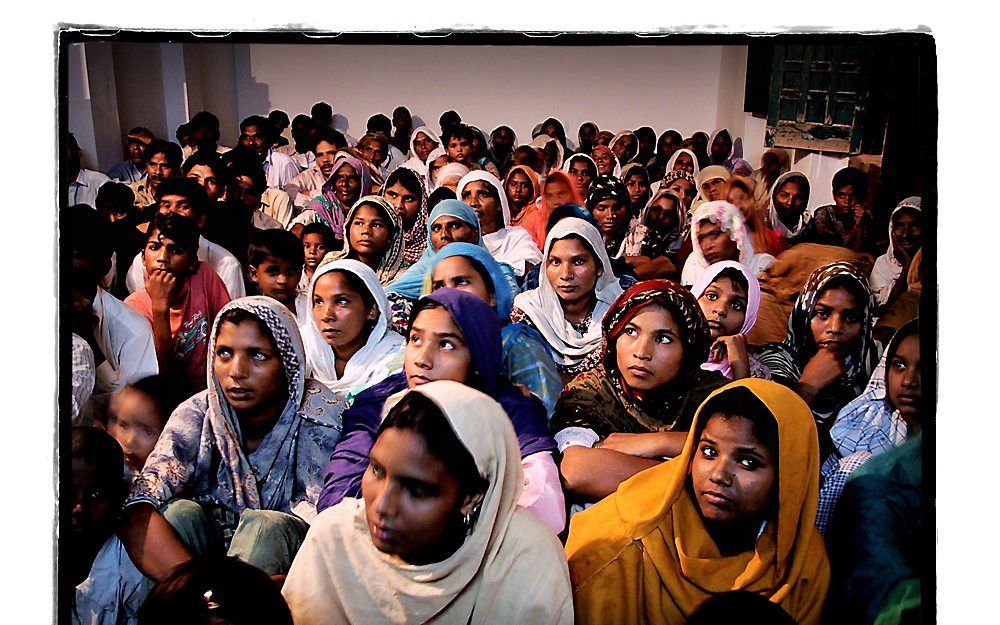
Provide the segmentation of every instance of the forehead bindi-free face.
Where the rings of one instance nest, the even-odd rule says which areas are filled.
[[[473,369],[471,352],[463,334],[446,309],[440,307],[423,309],[414,320],[404,351],[404,369],[409,389],[435,380],[449,380],[466,383]]]
[[[420,161],[425,162],[430,153],[440,145],[423,132],[418,132],[414,141],[414,150]]]
[[[681,179],[677,179],[670,184],[668,190],[673,192],[680,196],[685,201],[685,206],[689,207],[694,198],[696,193],[694,184],[687,180]]]
[[[708,199],[713,201],[723,199],[723,195],[726,185],[726,181],[721,178],[714,178],[704,182],[702,185],[702,191]]]
[[[158,439],[168,415],[162,414],[155,401],[146,394],[131,387],[126,386],[113,395],[109,406],[107,428],[108,433],[115,438],[122,448],[126,463],[131,470],[137,472],[141,470]]]
[[[686,152],[679,155],[675,161],[674,166],[674,170],[681,169],[685,170],[689,173],[694,174],[694,162],[690,155]]]
[[[593,216],[597,221],[603,234],[607,236],[620,233],[627,227],[627,212],[622,202],[615,198],[607,198],[595,204],[591,212]]]
[[[782,183],[774,196],[776,210],[781,219],[789,221],[797,220],[806,207],[808,199],[808,193],[799,179],[792,178]]]
[[[632,206],[643,206],[648,199],[650,186],[647,180],[640,174],[631,174],[625,182],[629,195]]]
[[[323,258],[330,250],[322,235],[315,233],[311,233],[303,236],[302,238],[305,260],[305,264],[312,272],[316,269]]]
[[[510,175],[506,187],[506,191],[511,202],[516,206],[523,206],[530,200],[534,190],[530,180],[527,175],[520,171],[517,171]]]
[[[583,158],[577,158],[571,162],[568,173],[575,178],[582,192],[586,193],[593,179],[587,163]]]
[[[844,287],[827,289],[816,301],[810,321],[810,330],[814,345],[819,349],[827,349],[838,355],[846,355],[856,347],[861,338],[864,310],[853,294]]]
[[[559,206],[572,202],[574,198],[571,190],[565,183],[560,180],[553,180],[546,183],[544,187],[543,194],[545,205],[551,209],[557,208]]]
[[[460,199],[475,210],[484,234],[489,234],[499,229],[500,211],[500,204],[496,189],[485,181],[478,180],[467,183],[462,191]]]
[[[919,429],[922,423],[922,396],[919,334],[912,334],[901,341],[896,351],[888,361],[886,375],[887,391],[889,402],[897,411],[908,427],[908,434]]]
[[[648,226],[662,233],[669,233],[675,230],[679,225],[679,217],[677,207],[678,201],[668,196],[661,196],[656,201],[651,204],[647,213],[646,220]]]
[[[765,519],[777,482],[776,458],[754,434],[752,421],[743,417],[715,414],[709,418],[698,442],[692,459],[690,476],[693,495],[703,518],[714,523],[732,523],[761,522]]]
[[[406,188],[402,183],[396,182],[395,184],[386,188],[383,195],[396,209],[404,225],[412,225],[415,221],[417,212],[420,206],[420,197],[415,193]]]
[[[263,294],[286,304],[291,303],[293,308],[298,284],[301,278],[302,267],[287,259],[267,255],[256,267],[249,267],[252,280],[256,282]]]
[[[902,210],[896,214],[892,221],[891,230],[891,235],[894,246],[898,246],[911,255],[915,253],[921,246],[922,225],[919,213],[913,210]]]
[[[722,336],[731,336],[740,332],[746,319],[747,305],[747,295],[746,290],[737,286],[730,278],[724,277],[718,279],[709,285],[698,299],[699,304],[708,322],[712,340]]]
[[[334,194],[339,202],[344,206],[350,206],[359,199],[361,187],[361,177],[359,173],[352,165],[346,163],[337,168],[333,176],[334,190]]]
[[[697,235],[698,245],[709,265],[724,260],[739,260],[739,250],[737,244],[730,236],[729,231],[724,231],[718,223],[705,220],[698,225]]]
[[[432,277],[432,290],[437,290],[441,288],[453,288],[471,293],[475,295],[492,306],[496,305],[495,296],[491,294],[485,280],[469,258],[462,256],[452,256],[438,261],[434,267]]]
[[[472,225],[457,217],[449,215],[442,215],[431,224],[430,235],[432,248],[437,251],[446,245],[453,242],[465,242],[474,244],[478,242],[478,233]]]
[[[277,420],[287,398],[287,389],[281,357],[258,323],[247,320],[239,323],[223,322],[219,325],[213,362],[214,374],[226,399],[238,414],[252,414],[259,417],[269,417]]]
[[[179,277],[190,276],[194,271],[197,259],[196,254],[178,244],[172,239],[161,235],[159,231],[154,229],[150,234],[143,251],[143,263],[147,275],[156,270],[164,270]]]
[[[221,195],[223,190],[214,172],[210,167],[202,165],[196,165],[190,169],[186,177],[195,179],[205,190],[209,200],[212,201],[217,200]]]
[[[361,258],[377,263],[385,252],[388,246],[392,235],[390,223],[376,207],[369,204],[365,204],[356,210],[349,226],[349,235],[352,251]]]
[[[546,277],[564,305],[578,302],[594,297],[595,286],[600,275],[597,262],[593,254],[583,242],[575,238],[567,238],[553,242],[546,260]]]
[[[327,344],[331,346],[337,355],[351,356],[366,343],[376,311],[365,304],[363,296],[354,289],[345,275],[340,271],[333,270],[324,274],[316,281],[312,304],[313,315],[316,325]]]
[[[669,312],[660,306],[647,306],[632,318],[625,326],[615,345],[618,368],[626,385],[635,391],[646,392],[659,388],[673,381],[680,371],[684,353],[679,327]]]

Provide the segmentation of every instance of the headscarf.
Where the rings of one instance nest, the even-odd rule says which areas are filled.
[[[528,201],[522,209],[520,214],[513,216],[510,221],[510,225],[519,225],[519,223],[526,215],[529,209],[533,207],[534,203],[539,197],[541,193],[541,186],[538,175],[535,171],[526,165],[515,165],[508,171],[503,182],[504,194],[506,198],[506,188],[512,176],[516,172],[520,172],[528,178],[533,188],[533,195]],[[509,196],[508,199],[508,207],[509,205]]]
[[[479,221],[473,209],[461,201],[448,199],[441,202],[431,211],[427,221],[427,245],[419,260],[405,271],[393,282],[386,286],[385,290],[387,294],[396,293],[410,299],[415,299],[419,297],[425,275],[433,265],[434,250],[431,242],[430,231],[435,221],[443,216],[451,216],[460,219],[473,227],[480,233]],[[484,247],[481,233],[478,238],[477,245]]]
[[[569,190],[572,197],[568,203],[572,204],[583,205],[584,201],[581,196],[575,180],[564,171],[558,170],[549,172],[541,186],[541,195],[537,202],[538,208],[529,212],[530,204],[526,207],[519,225],[527,230],[535,243],[540,249],[544,248],[547,234],[548,221],[552,213],[559,206],[549,206],[545,200],[544,191],[546,185],[555,182],[564,184]]]
[[[603,272],[598,278],[594,288],[596,302],[587,331],[581,336],[565,318],[560,299],[555,289],[545,276],[540,277],[539,286],[535,289],[521,293],[515,297],[514,305],[525,313],[545,339],[556,363],[567,367],[575,365],[600,345],[602,336],[600,323],[616,298],[622,291],[604,246],[602,234],[592,225],[581,219],[570,217],[559,221],[546,236],[543,259],[547,259],[554,242],[573,234],[581,237],[586,243]]]
[[[627,131],[622,131],[615,135],[609,143],[608,147],[612,149],[616,142],[625,136],[628,135],[632,136],[636,149],[636,155],[631,156],[634,158],[638,153],[638,138],[636,137],[634,132],[626,130]]]
[[[334,394],[318,382],[306,377],[306,356],[295,316],[283,305],[270,297],[251,296],[232,300],[216,316],[210,335],[207,366],[207,389],[185,401],[175,410],[132,488],[129,501],[144,500],[160,505],[183,491],[189,497],[211,499],[238,513],[246,509],[264,509],[288,512],[302,500],[315,506],[322,484],[322,472],[343,428],[340,419],[330,408],[337,402]],[[287,400],[273,427],[250,457],[242,447],[239,421],[215,374],[216,342],[223,319],[230,310],[243,310],[257,318],[269,331],[277,347],[286,383]]]
[[[516,275],[523,275],[528,264],[537,265],[543,260],[540,251],[527,231],[522,227],[510,225],[511,214],[507,197],[503,185],[497,177],[483,169],[467,173],[460,181],[456,190],[459,199],[466,185],[476,181],[481,181],[490,185],[497,194],[500,207],[500,226],[497,231],[483,235],[483,241],[486,248],[498,262],[506,263],[514,269]]]
[[[789,171],[780,175],[771,187],[768,220],[770,228],[776,232],[780,238],[793,239],[801,235],[811,219],[811,212],[809,208],[808,199],[810,191],[810,185],[808,177],[803,173],[796,171]],[[804,185],[806,194],[806,204],[795,227],[790,229],[782,222],[777,212],[775,198],[780,188],[788,181],[796,178]]]
[[[830,436],[839,454],[845,456],[861,451],[877,454],[887,451],[904,443],[909,433],[906,423],[899,415],[899,410],[890,404],[887,392],[887,364],[895,354],[904,339],[919,332],[919,320],[915,319],[901,326],[891,340],[863,393],[840,410],[830,430]]]
[[[425,162],[425,190],[428,197],[437,187],[436,182],[431,179],[431,173],[428,165],[441,156],[446,156],[447,152],[443,146],[439,146],[430,152]],[[440,179],[440,168],[438,171],[438,179]]]
[[[610,256],[614,257],[618,256],[625,238],[629,231],[629,218],[632,214],[633,209],[627,187],[621,179],[611,176],[602,175],[595,178],[590,187],[586,200],[586,208],[592,212],[598,203],[607,199],[615,199],[620,202],[626,213],[625,220],[618,238],[609,240],[605,239],[605,245]],[[607,237],[602,231],[602,237]]]
[[[847,371],[838,381],[826,388],[812,404],[813,411],[819,420],[826,421],[865,388],[878,359],[878,347],[871,334],[874,307],[866,277],[855,264],[848,262],[835,262],[819,268],[810,275],[798,296],[789,317],[787,338],[781,343],[771,343],[763,346],[758,353],[759,361],[770,370],[773,377],[790,383],[799,379],[805,366],[817,351],[810,327],[815,305],[833,280],[853,282],[858,289],[867,294],[867,301],[858,302],[863,308],[860,336],[857,347],[846,357]]]
[[[404,235],[402,222],[398,212],[386,199],[378,195],[368,195],[360,198],[348,212],[344,224],[343,233],[344,247],[340,250],[329,253],[329,259],[334,260],[347,259],[352,250],[349,234],[350,225],[359,209],[363,206],[369,205],[376,207],[379,211],[388,221],[393,231],[376,270],[379,282],[383,285],[387,285],[395,279],[401,268],[403,259],[403,241]]]
[[[751,175],[753,169],[749,162],[742,158],[742,138],[733,136],[727,129],[723,128],[716,131],[711,137],[707,145],[707,149],[710,159],[712,158],[711,149],[716,137],[724,133],[730,138],[731,144],[731,148],[729,153],[723,161],[715,164],[723,166],[728,171],[733,174]]]
[[[719,179],[728,182],[731,177],[731,173],[725,168],[719,165],[711,165],[700,170],[696,177],[696,185],[697,195],[693,205],[695,207],[700,203],[710,201],[703,194],[703,185],[710,180]]]
[[[683,623],[708,597],[731,590],[748,591],[765,597],[788,612],[797,624],[818,625],[831,574],[822,538],[814,526],[819,489],[819,454],[817,432],[806,403],[791,390],[771,381],[749,378],[728,384],[710,395],[697,412],[681,454],[622,483],[616,492],[573,518],[566,548],[573,584],[577,623],[605,622],[609,613],[621,624],[645,622],[650,613],[668,623]],[[698,450],[699,426],[710,418],[703,408],[712,398],[736,388],[746,388],[771,412],[777,424],[776,513],[768,520],[752,550],[729,556],[722,555],[699,516],[698,507],[686,488],[693,459]]]
[[[680,248],[688,231],[687,220],[688,216],[683,199],[673,192],[666,190],[661,190],[654,195],[650,199],[641,210],[634,226],[627,237],[622,249],[624,255],[639,255],[653,257],[659,257],[669,253],[676,253]],[[658,229],[649,227],[647,223],[650,208],[662,198],[668,196],[673,199],[677,216],[677,227],[667,233]]]
[[[763,170],[764,156],[770,154],[775,156],[779,164],[779,169],[776,178],[790,170],[790,156],[786,150],[778,148],[770,148],[761,155],[761,168],[755,170],[751,176],[755,180],[756,185],[754,198],[758,208],[764,208],[768,200],[773,183],[767,180]]]
[[[722,200],[703,203],[693,212],[690,224],[690,233],[692,244],[692,251],[686,261],[682,271],[682,284],[693,285],[709,264],[702,252],[698,243],[698,229],[701,221],[707,219],[713,223],[719,223],[723,232],[728,232],[730,237],[736,244],[739,251],[739,261],[755,276],[764,271],[775,259],[770,254],[756,253],[747,231],[743,218],[738,208]]]
[[[282,591],[297,624],[306,625],[364,623],[418,624],[423,623],[537,623],[571,625],[573,618],[568,573],[558,539],[527,511],[517,506],[524,481],[516,435],[500,404],[483,393],[453,381],[436,381],[394,395],[385,403],[384,416],[409,393],[420,393],[437,405],[488,485],[470,532],[456,552],[441,562],[413,566],[378,550],[370,537],[363,499],[347,499],[322,513],[315,521],[290,570]]]
[[[427,202],[427,193],[424,186],[427,175],[417,175],[416,178],[419,184],[418,195],[419,206],[413,224],[409,229],[403,228],[403,249],[402,256],[406,264],[412,264],[418,261],[426,248],[426,241],[425,234],[428,215]],[[381,191],[381,196],[385,194],[388,184],[386,184]]]
[[[546,146],[551,142],[556,143],[556,159],[549,169],[550,171],[559,170],[562,165],[565,151],[563,144],[556,138],[545,134],[541,134],[534,138],[530,144],[531,146],[543,151],[543,155]],[[544,154],[543,159],[548,167],[548,156]]]
[[[744,323],[738,333],[746,336],[753,327],[756,321],[761,299],[761,289],[757,279],[743,264],[733,261],[721,261],[708,266],[701,274],[691,288],[691,293],[696,299],[701,297],[705,291],[715,280],[721,272],[727,269],[736,269],[743,275],[747,282],[747,305]],[[732,371],[728,356],[723,356],[721,360],[715,362],[709,352],[709,359],[702,365],[702,369],[719,371],[728,378],[732,378]]]
[[[421,133],[434,141],[441,147],[441,140],[438,134],[426,126],[420,126],[412,131],[409,142],[408,160],[404,162],[401,166],[406,167],[412,170],[420,176],[426,177],[427,173],[427,167],[426,162],[419,159],[414,146],[418,133]]]
[[[449,162],[438,170],[437,176],[438,184],[435,185],[435,189],[445,185],[439,184],[447,178],[453,178],[457,176],[460,179],[471,171],[469,167],[461,163],[455,162]]]
[[[332,347],[326,342],[317,325],[315,318],[310,318],[302,329],[306,354],[314,378],[321,382],[334,392],[345,394],[369,387],[381,381],[391,373],[391,362],[404,343],[403,337],[390,329],[389,305],[380,282],[370,267],[358,261],[347,258],[319,264],[310,282],[307,301],[312,304],[317,280],[331,271],[342,271],[351,273],[363,281],[376,305],[378,316],[365,344],[347,362],[342,379],[337,377],[336,360]]]
[[[621,175],[621,165],[617,157],[611,149],[610,147],[598,144],[592,148],[591,155],[598,151],[607,151],[613,160],[614,164],[610,175],[617,177]],[[596,160],[595,162],[595,170],[596,168]]]
[[[921,201],[919,197],[911,196],[901,201],[892,212],[889,221],[889,240],[887,252],[876,259],[871,274],[871,286],[877,305],[881,306],[886,303],[896,281],[899,277],[903,268],[896,258],[892,234],[893,220],[897,213],[907,209],[921,212]]]
[[[334,178],[338,170],[345,165],[349,165],[357,171],[361,181],[359,198],[370,195],[373,187],[371,171],[367,165],[357,158],[347,155],[338,157],[328,178],[321,188],[321,194],[309,202],[308,208],[315,211],[319,220],[330,226],[334,233],[341,233],[344,229],[344,214],[347,209],[341,205],[334,192]]]
[[[571,166],[574,160],[582,159],[586,161],[586,166],[591,176],[591,181],[595,180],[598,176],[597,166],[593,159],[590,155],[583,153],[575,153],[563,162],[562,170],[569,174]],[[581,194],[588,191],[585,189],[580,189]],[[570,175],[573,178],[575,183],[575,176]]]
[[[680,148],[671,156],[667,164],[665,175],[669,174],[670,172],[674,170],[677,159],[678,160],[680,153],[687,153],[692,160],[693,166],[693,172],[690,172],[692,176],[697,176],[700,171],[700,168],[698,158],[692,150],[685,148]]]
[[[676,180],[682,179],[690,183],[695,192],[690,203],[685,203],[681,197],[683,203],[685,208],[684,224],[686,229],[689,215],[688,212],[693,204],[698,195],[697,182],[695,176],[684,170],[678,169],[667,171],[662,180],[651,185],[651,192],[654,196],[666,189]]]

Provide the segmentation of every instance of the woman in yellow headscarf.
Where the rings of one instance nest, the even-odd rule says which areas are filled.
[[[573,587],[577,624],[615,624],[662,623],[682,625],[694,610],[710,596],[732,590],[743,590],[762,595],[783,608],[800,625],[817,625],[829,583],[829,565],[821,537],[814,525],[818,494],[819,454],[816,427],[809,407],[791,390],[770,381],[749,378],[726,385],[709,396],[698,411],[681,455],[624,481],[615,493],[573,517],[566,548]]]

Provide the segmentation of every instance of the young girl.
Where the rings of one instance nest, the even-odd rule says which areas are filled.
[[[342,431],[341,420],[328,412],[337,399],[325,386],[306,377],[306,358],[295,318],[290,311],[272,298],[253,296],[232,301],[220,312],[211,330],[207,374],[212,386],[182,403],[172,414],[126,500],[121,536],[130,557],[145,575],[158,583],[175,567],[197,555],[206,556],[228,552],[272,575],[285,574],[312,518],[322,482],[320,474]]]
[[[531,267],[539,264],[542,258],[540,251],[533,241],[530,234],[522,227],[510,225],[510,210],[502,184],[495,176],[485,171],[475,171],[468,174],[461,179],[456,189],[458,198],[469,205],[475,211],[480,224],[484,245],[497,261],[509,265],[520,280]]]
[[[685,285],[692,285],[709,265],[725,260],[737,261],[744,265],[753,275],[757,276],[773,263],[775,258],[769,254],[756,252],[748,234],[742,216],[736,207],[724,201],[713,201],[702,204],[693,212],[691,219],[691,233],[692,251],[686,260],[680,281]]]
[[[151,323],[160,373],[169,376],[179,395],[191,394],[207,388],[204,373],[208,350],[208,332],[218,313],[229,302],[229,295],[222,281],[209,265],[198,260],[198,228],[192,220],[174,213],[162,214],[157,213],[151,223],[143,256],[146,278],[145,289],[134,291],[124,302],[141,314]]]
[[[706,371],[701,368],[710,344],[708,327],[694,297],[676,282],[662,280],[639,282],[618,297],[602,324],[604,341],[601,363],[593,369],[576,377],[563,391],[553,417],[553,426],[563,457],[561,469],[567,488],[585,502],[598,500],[613,492],[623,480],[680,452],[696,408],[711,391],[725,383],[725,378],[716,371]]]
[[[544,248],[547,233],[546,229],[553,210],[565,204],[572,204],[583,205],[583,200],[578,191],[575,181],[567,174],[561,171],[553,171],[546,176],[540,200],[534,209],[531,205],[527,207],[519,225],[527,230],[531,235],[533,240],[540,250]]]
[[[770,343],[760,348],[757,355],[762,365],[770,371],[770,378],[795,390],[812,409],[824,441],[835,416],[847,403],[861,392],[870,378],[878,357],[879,347],[871,337],[873,305],[866,278],[853,263],[838,262],[821,267],[810,275],[796,301],[788,321],[788,334],[783,343]],[[824,444],[824,452],[828,452],[828,445]]]
[[[443,288],[453,288],[475,294],[495,308],[501,327],[503,350],[502,362],[504,374],[511,382],[528,390],[543,403],[550,418],[563,385],[557,369],[549,354],[545,341],[538,331],[522,323],[510,323],[510,314],[513,304],[513,296],[510,292],[506,275],[497,261],[483,248],[467,243],[453,243],[440,251],[435,258],[435,264],[429,276],[429,286],[425,283],[424,294]]]
[[[511,214],[510,225],[520,225],[522,220],[528,213],[530,207],[535,208],[534,203],[538,198],[541,191],[537,174],[529,167],[525,165],[514,165],[505,177],[504,188]]]
[[[356,260],[368,266],[375,271],[381,284],[386,285],[394,281],[401,270],[403,259],[403,231],[402,222],[395,207],[384,198],[377,195],[369,195],[359,199],[345,216],[344,249],[331,255],[331,259],[338,260],[343,258]]]
[[[402,222],[403,238],[403,268],[407,267],[418,261],[426,248],[426,240],[425,233],[428,214],[427,197],[420,177],[404,166],[397,169],[390,174],[381,192],[382,196],[394,206]]]
[[[778,177],[771,189],[768,213],[768,225],[776,234],[782,247],[786,248],[810,236],[812,215],[808,210],[810,187],[808,178],[800,172],[790,171]]]
[[[326,472],[326,480],[319,506],[321,510],[340,502],[345,497],[357,497],[386,398],[406,388],[414,388],[436,380],[452,380],[466,384],[488,394],[501,404],[513,425],[520,444],[526,486],[519,502],[558,533],[565,525],[564,500],[552,454],[557,447],[549,434],[544,408],[537,399],[527,396],[501,374],[501,331],[495,314],[484,301],[470,293],[445,288],[425,296],[416,304],[407,335],[408,339],[404,355],[404,370],[359,394],[344,415],[344,436],[334,452]]]
[[[871,275],[871,286],[877,307],[887,307],[893,295],[901,290],[896,288],[896,283],[904,270],[908,268],[915,254],[921,247],[921,237],[922,233],[920,197],[909,197],[899,203],[890,216],[888,251],[876,259]]]
[[[651,197],[650,184],[650,180],[645,168],[641,163],[633,162],[622,168],[622,175],[620,179],[627,188],[631,207],[640,207],[645,206]]]
[[[682,199],[671,191],[663,190],[656,194],[640,212],[635,226],[630,232],[623,246],[622,251],[626,262],[640,280],[659,278],[677,278],[681,265],[679,253],[688,235],[687,213]]]
[[[341,410],[345,408],[351,395],[380,382],[392,372],[391,362],[403,343],[403,338],[389,328],[389,306],[382,288],[374,272],[366,265],[350,258],[323,263],[318,269],[310,286],[308,300],[311,304],[311,320],[302,327],[304,347],[312,376],[340,397]]]
[[[593,182],[586,200],[586,206],[600,227],[603,238],[605,249],[609,257],[618,257],[629,229],[632,206],[628,189],[619,179],[608,176],[599,176]]]
[[[408,622],[573,624],[569,577],[560,543],[545,526],[518,505],[524,480],[519,463],[518,440],[502,407],[487,395],[453,381],[434,381],[391,397],[362,476],[361,499],[347,499],[320,514],[297,557],[282,590],[298,625]]]
[[[691,288],[692,294],[696,297],[708,323],[713,342],[707,360],[701,368],[719,371],[729,379],[740,379],[751,376],[765,378],[766,371],[755,357],[749,354],[746,337],[755,324],[761,298],[759,282],[742,264],[732,261],[723,261],[709,266]]]
[[[670,158],[666,167],[666,175],[672,171],[677,170],[685,171],[693,177],[697,176],[700,171],[699,161],[698,158],[692,150],[685,148],[680,148]]]
[[[334,233],[327,225],[320,222],[315,222],[304,227],[301,236],[304,255],[304,262],[302,274],[299,284],[298,290],[300,294],[306,294],[315,271],[328,252],[333,251],[336,244]]]
[[[570,217],[558,222],[547,235],[544,249],[545,275],[537,288],[518,294],[515,298],[511,318],[513,323],[525,323],[537,329],[545,339],[549,350],[565,383],[578,374],[592,369],[600,359],[601,321],[622,290],[612,270],[602,236],[594,226],[580,218]]]
[[[158,376],[149,376],[126,386],[114,393],[109,404],[107,423],[107,431],[120,445],[124,454],[125,470],[130,476],[140,472],[153,449],[163,429],[170,414],[176,406],[172,392],[164,377]]]
[[[818,455],[816,430],[807,405],[790,390],[766,380],[747,379],[731,383],[712,394],[698,410],[680,455],[648,470],[621,485],[613,495],[574,516],[566,548],[574,591],[576,623],[637,624],[650,620],[682,624],[708,597],[730,590],[746,590],[770,599],[803,625],[818,625],[829,582],[829,566],[822,539],[813,525],[818,485]]]

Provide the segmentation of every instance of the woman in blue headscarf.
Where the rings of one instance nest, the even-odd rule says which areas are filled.
[[[434,264],[425,281],[424,294],[444,288],[453,288],[476,294],[495,309],[501,326],[502,344],[502,368],[504,376],[516,385],[524,387],[542,401],[550,419],[562,388],[561,378],[544,341],[538,331],[523,323],[510,323],[510,314],[513,304],[513,297],[508,288],[507,274],[503,270],[504,265],[498,262],[482,247],[460,242],[449,245],[438,252],[434,259]]]
[[[384,404],[390,396],[402,390],[440,379],[448,379],[461,382],[490,396],[502,406],[512,423],[520,445],[526,484],[518,504],[526,508],[558,533],[565,526],[565,504],[556,466],[552,456],[557,447],[549,432],[544,407],[536,398],[527,396],[502,374],[502,345],[500,324],[494,311],[478,296],[451,288],[443,288],[420,299],[415,306],[408,328],[403,370],[357,395],[351,407],[343,415],[344,429],[326,472],[318,506],[322,510],[338,503],[346,497],[359,497],[361,479],[369,463],[369,454],[382,418]]]

